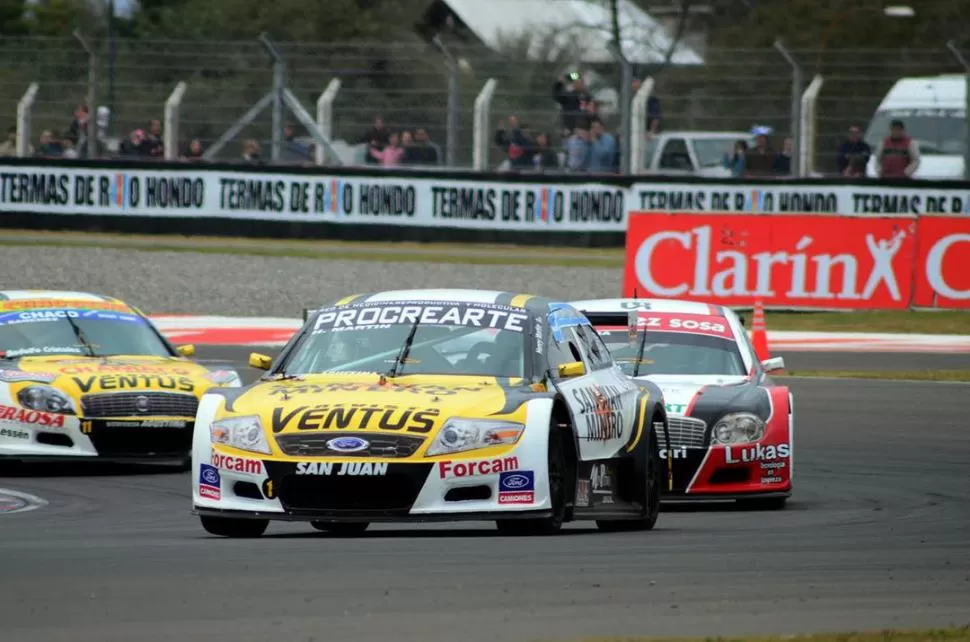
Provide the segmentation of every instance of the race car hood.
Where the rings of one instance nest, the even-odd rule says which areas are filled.
[[[525,423],[525,401],[537,395],[520,379],[498,379],[483,377],[410,375],[382,381],[379,375],[334,373],[282,380],[261,380],[244,389],[218,391],[226,398],[225,408],[217,418],[229,416],[258,416],[270,441],[279,436],[295,434],[336,434],[349,431],[404,434],[429,438],[435,436],[448,420],[455,417],[502,419]]]
[[[101,393],[151,391],[201,395],[212,386],[228,383],[235,374],[230,371],[211,371],[202,365],[178,358],[134,356],[88,357],[78,355],[25,357],[15,362],[0,362],[0,380],[8,383],[14,396],[20,389],[31,385],[42,384],[53,386],[70,397],[77,403],[83,395]]]
[[[736,376],[708,375],[648,375],[637,379],[651,381],[657,385],[663,393],[666,409],[669,415],[681,416],[686,415],[699,399],[698,395],[703,389],[705,393],[715,393],[720,403],[727,405],[734,401],[739,395],[743,395],[748,386],[741,385],[750,382],[747,376],[741,375]]]

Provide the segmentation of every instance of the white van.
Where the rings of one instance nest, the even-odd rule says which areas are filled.
[[[869,125],[865,139],[875,152],[881,141],[889,134],[890,122],[896,119],[902,120],[908,135],[918,143],[921,154],[921,161],[914,177],[920,179],[962,179],[964,175],[964,155],[967,143],[967,119],[966,114],[967,80],[965,75],[952,74],[927,77],[901,78],[889,91],[879,106]],[[876,159],[872,157],[867,168],[867,176],[876,177]]]

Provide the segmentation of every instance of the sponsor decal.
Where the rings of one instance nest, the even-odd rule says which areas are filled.
[[[729,305],[750,305],[752,298],[761,298],[766,305],[845,308],[906,308],[910,302],[916,230],[914,221],[892,217],[794,216],[781,217],[739,214],[718,214],[679,216],[658,213],[633,216],[628,233],[624,293],[628,295],[636,288],[642,296],[683,297]]]
[[[350,453],[364,451],[370,446],[369,442],[363,439],[356,437],[340,437],[326,441],[326,445],[328,449],[335,452]]]
[[[85,420],[80,423],[81,430],[83,434],[91,434],[93,431],[93,422],[89,420]]]
[[[590,507],[590,480],[577,480],[577,488],[576,505],[579,507]]]
[[[247,474],[261,475],[263,471],[262,461],[242,457],[224,454],[214,450],[211,452],[210,459],[212,465],[220,469]]]
[[[221,499],[221,476],[218,469],[214,466],[203,463],[200,466],[199,491],[200,496],[213,500],[217,500]]]
[[[0,421],[4,421],[32,425],[45,428],[60,428],[64,426],[65,419],[65,415],[8,406],[0,405]]]
[[[498,504],[530,504],[534,503],[535,484],[534,471],[517,471],[500,473],[498,499]]]
[[[205,378],[216,385],[222,385],[234,382],[239,379],[238,373],[232,370],[217,370],[215,371],[211,371],[205,374]]]
[[[306,405],[293,408],[273,408],[271,416],[272,431],[276,434],[290,428],[300,431],[331,430],[375,430],[427,434],[433,429],[435,420],[440,414],[440,410],[394,405],[354,404],[322,404],[312,406]]]
[[[561,343],[564,338],[563,330],[567,328],[581,326],[589,323],[588,319],[583,315],[579,313],[566,303],[554,303],[549,306],[548,322],[554,339],[557,343]]]
[[[594,384],[588,387],[574,388],[571,393],[579,407],[580,414],[585,424],[585,433],[583,438],[590,441],[606,441],[623,438],[624,419],[622,409],[621,390],[616,386]]]
[[[32,347],[9,350],[4,353],[6,357],[10,358],[49,354],[82,354],[82,349],[75,346],[44,346],[40,347]]]
[[[458,478],[516,471],[519,467],[519,461],[516,456],[488,460],[456,461],[441,461],[438,465],[440,479],[453,478]]]
[[[594,464],[591,471],[590,481],[593,494],[612,494],[614,486],[614,481],[612,473],[607,465],[603,464]]]
[[[724,318],[710,315],[696,314],[658,313],[638,313],[637,320],[637,330],[643,330],[660,332],[683,333],[710,336],[726,339],[734,339],[734,334]]]
[[[8,383],[27,382],[49,383],[55,380],[57,376],[53,373],[31,372],[13,369],[0,369],[0,381]]]
[[[129,374],[183,376],[192,375],[192,369],[182,367],[160,366],[146,364],[118,362],[106,363],[92,363],[88,361],[83,361],[76,364],[64,365],[58,369],[61,374],[70,375],[99,374]]]
[[[106,375],[83,377],[72,377],[72,381],[76,384],[82,393],[90,392],[95,386],[104,391],[138,389],[157,389],[184,392],[194,392],[195,388],[193,380],[186,376],[172,376],[145,374],[132,374],[130,375]]]
[[[16,439],[29,440],[30,438],[30,433],[25,431],[5,428],[0,428],[0,437],[7,437]]]
[[[772,470],[783,469],[787,467],[786,461],[772,461],[764,462],[764,461],[760,463],[760,468],[763,470]]]
[[[765,477],[762,477],[760,481],[761,484],[769,484],[780,483],[784,481],[781,477],[773,476],[769,476]]]
[[[970,218],[965,215],[956,217],[933,216],[920,218],[918,222],[918,249],[914,273],[915,285],[913,304],[921,307],[970,308]]]
[[[462,393],[479,392],[485,389],[479,386],[447,386],[427,384],[406,384],[390,383],[383,385],[346,382],[334,382],[319,384],[274,385],[265,392],[269,396],[281,396],[285,398],[308,395],[313,396],[324,394],[380,392],[381,393],[407,393],[435,397],[451,396]],[[351,373],[340,371],[339,375],[346,375]],[[373,372],[362,373],[374,376]]]
[[[761,444],[748,447],[729,446],[725,446],[725,460],[726,464],[747,463],[769,461],[786,458],[790,456],[790,448],[789,444],[782,444],[765,446]]]
[[[397,324],[445,325],[477,327],[519,332],[524,332],[529,315],[504,306],[480,305],[461,303],[445,303],[429,304],[420,302],[350,306],[322,310],[315,320],[314,332],[366,327],[376,327]]]
[[[59,299],[26,299],[24,300],[12,300],[0,301],[0,312],[31,310],[59,310],[68,309],[73,311],[82,310],[98,310],[133,313],[127,305],[107,301]]]
[[[296,465],[296,475],[374,476],[382,476],[387,474],[389,463],[355,462],[344,463],[322,462],[301,462]]]
[[[687,404],[665,403],[665,409],[668,413],[682,415],[686,412]]]
[[[122,428],[126,427],[133,428],[171,428],[175,429],[184,428],[188,425],[186,421],[172,420],[145,420],[141,421],[109,421],[105,422],[106,427],[111,428]]]
[[[682,459],[686,459],[688,455],[687,448],[682,446],[670,448],[670,458],[675,460]],[[660,457],[665,460],[668,458],[668,452],[667,448],[660,448],[659,453]]]

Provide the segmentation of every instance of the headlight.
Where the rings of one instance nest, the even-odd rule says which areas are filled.
[[[18,392],[18,401],[23,407],[28,409],[53,413],[76,414],[76,410],[73,401],[62,392],[50,386],[44,385],[31,385]]]
[[[726,445],[749,443],[760,440],[765,434],[765,422],[757,416],[749,413],[735,413],[723,417],[715,424],[712,436],[715,443]]]
[[[231,417],[213,422],[210,426],[210,438],[212,443],[222,444],[253,452],[272,454],[265,436],[265,432],[258,416]]]
[[[522,424],[498,420],[455,418],[447,421],[425,454],[431,456],[472,450],[496,445],[516,443],[526,427]]]

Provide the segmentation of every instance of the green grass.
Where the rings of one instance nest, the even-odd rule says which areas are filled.
[[[868,379],[893,380],[970,382],[970,369],[964,370],[882,370],[860,371],[799,370],[790,370],[785,374],[772,376],[841,378],[852,379]]]
[[[890,630],[875,632],[772,636],[768,637],[727,637],[705,638],[654,638],[642,637],[622,638],[618,637],[598,638],[585,638],[575,642],[970,642],[970,627],[931,630],[898,631]]]
[[[918,311],[889,311],[813,312],[798,313],[794,312],[766,312],[766,325],[769,330],[783,330],[839,332],[898,333],[943,334],[970,335],[970,311]],[[750,312],[745,312],[746,322],[750,317]]]

